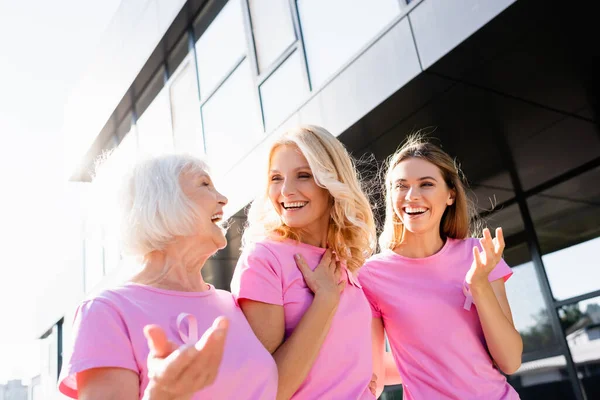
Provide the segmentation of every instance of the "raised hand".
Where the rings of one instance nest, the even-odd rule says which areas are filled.
[[[219,317],[195,345],[178,347],[167,339],[165,332],[158,325],[149,325],[144,328],[144,333],[147,339],[150,350],[147,362],[149,383],[144,394],[143,400],[154,400],[189,399],[196,392],[212,384],[216,378],[223,354],[225,340],[229,324],[226,318]]]
[[[466,282],[470,287],[488,284],[488,277],[491,272],[496,266],[501,259],[505,244],[501,227],[496,229],[496,237],[492,238],[490,231],[486,228],[483,232],[483,238],[479,239],[483,250],[483,254],[476,245],[473,249],[473,262],[466,276]]]
[[[307,285],[312,292],[317,296],[325,297],[330,300],[337,306],[341,293],[344,289],[347,283],[345,280],[341,280],[341,268],[340,263],[333,255],[331,250],[327,249],[317,267],[313,270],[310,269],[302,255],[298,254],[294,256],[297,265],[302,274]]]

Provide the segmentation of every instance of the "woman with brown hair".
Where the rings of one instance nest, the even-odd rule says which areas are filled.
[[[486,228],[481,239],[470,238],[472,215],[459,169],[453,159],[441,149],[418,135],[413,135],[389,160],[385,180],[386,214],[384,228],[379,240],[381,252],[367,261],[361,271],[360,281],[371,305],[373,315],[372,328],[373,336],[374,370],[380,392],[384,384],[399,383],[401,375],[405,399],[475,399],[498,400],[519,399],[518,395],[500,371],[512,375],[521,364],[522,340],[514,325],[505,289],[505,282],[513,273],[501,257],[504,247],[502,229],[497,229],[495,239]],[[387,335],[394,359],[384,354],[384,330]]]

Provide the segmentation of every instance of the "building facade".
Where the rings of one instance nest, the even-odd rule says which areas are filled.
[[[5,384],[0,384],[0,400],[28,400],[28,387],[22,384],[21,380],[10,380]]]
[[[450,154],[457,157],[470,184],[470,193],[488,227],[503,226],[507,244],[505,258],[515,274],[506,285],[515,323],[524,340],[523,366],[509,379],[524,399],[600,399],[600,265],[595,256],[600,247],[600,158],[598,46],[593,44],[594,23],[590,6],[531,0],[228,0],[123,0],[99,47],[96,60],[75,91],[66,109],[66,133],[70,142],[69,179],[88,182],[94,159],[105,150],[114,148],[122,159],[174,150],[190,152],[208,159],[218,188],[230,198],[225,215],[234,222],[228,234],[229,246],[209,261],[203,273],[218,287],[227,289],[238,256],[245,206],[254,198],[254,184],[270,141],[289,127],[302,123],[322,125],[336,135],[358,159],[371,156],[380,163],[413,131],[427,128]],[[74,284],[49,291],[47,310],[40,319],[38,336],[47,342],[47,365],[41,381],[55,382],[75,305],[89,292],[115,283],[121,275],[118,245],[94,215],[87,215],[81,228],[84,237],[73,257],[73,267],[64,273]],[[384,396],[399,397],[392,387]]]

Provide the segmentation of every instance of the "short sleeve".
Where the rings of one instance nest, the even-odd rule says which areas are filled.
[[[96,299],[83,302],[77,309],[72,328],[72,345],[68,358],[63,365],[59,380],[59,391],[70,398],[78,399],[78,392],[76,380],[76,374],[89,369],[103,367],[111,367],[128,369],[140,374],[135,358],[132,346],[125,323],[115,308],[101,300]]]
[[[283,287],[281,267],[280,263],[273,253],[265,246],[261,244],[255,244],[241,255],[236,266],[231,283],[231,291],[237,303],[238,299],[245,299],[277,305],[283,305]]]
[[[511,269],[503,259],[501,259],[496,266],[492,271],[488,277],[489,283],[502,278],[505,282],[511,277],[513,273]]]
[[[358,279],[363,289],[363,291],[370,305],[373,318],[381,318],[382,314],[375,297],[373,287],[374,289],[374,284],[372,275],[368,269],[367,265],[365,265],[359,270]]]

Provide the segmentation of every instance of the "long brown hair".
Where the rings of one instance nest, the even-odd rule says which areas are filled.
[[[474,228],[471,223],[472,219],[475,215],[473,203],[466,195],[466,185],[461,171],[456,161],[438,146],[430,142],[426,136],[418,132],[409,136],[395,153],[387,159],[386,164],[384,187],[386,208],[385,222],[379,241],[380,249],[393,249],[403,242],[405,231],[404,225],[394,211],[392,196],[392,172],[399,163],[410,158],[420,158],[437,166],[447,186],[454,194],[454,201],[452,205],[448,206],[442,217],[440,225],[440,235],[443,239],[448,238],[464,239],[469,236]]]

